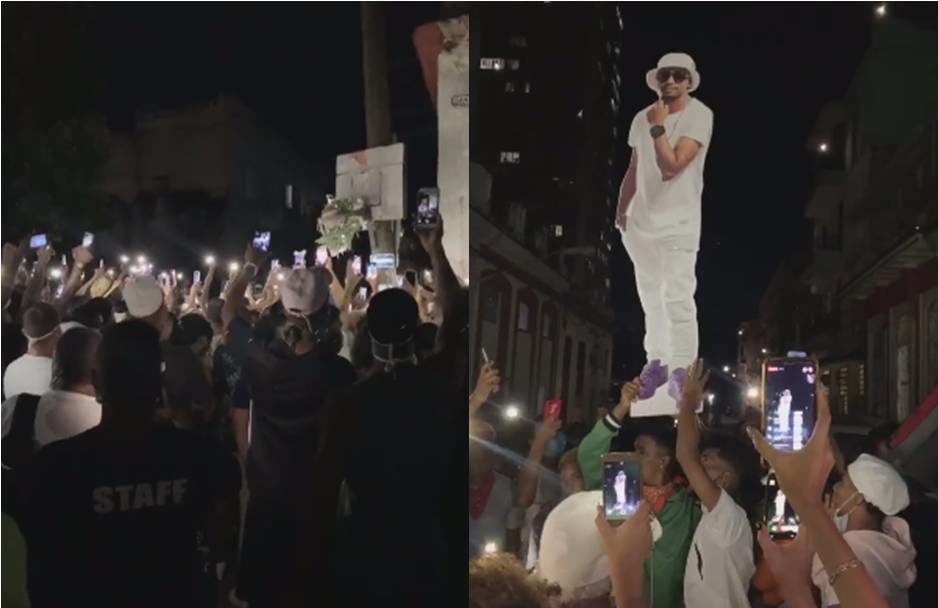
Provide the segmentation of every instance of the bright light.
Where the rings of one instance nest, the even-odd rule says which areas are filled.
[[[750,399],[754,399],[758,397],[759,395],[759,391],[756,387],[752,386],[750,386],[747,390],[746,396]]]
[[[129,263],[130,259],[127,255],[121,255],[119,259],[122,264],[126,264]]]
[[[204,261],[207,266],[211,266],[215,265],[215,257],[212,255],[207,255]]]
[[[283,281],[285,278],[285,274],[282,272],[281,272],[277,274],[277,280],[279,281]]]
[[[715,399],[715,394],[713,393],[708,393],[706,398],[707,398],[708,403],[712,405],[714,403]]]
[[[733,375],[732,373],[732,378],[735,379],[737,378],[735,377],[737,377],[735,373]]]
[[[60,279],[62,275],[62,271],[61,269],[56,267],[57,268],[52,268],[49,273],[49,276],[54,279]]]
[[[234,273],[238,271],[240,267],[239,263],[235,261],[234,261],[229,264],[229,272]]]
[[[885,3],[878,5],[875,10],[875,14],[879,17],[884,17],[887,13],[887,7]]]
[[[517,419],[520,415],[520,409],[516,406],[508,406],[504,412],[505,417],[509,419]]]
[[[738,335],[740,336],[744,335],[742,334],[744,333],[742,329],[741,328],[738,332]]]
[[[726,365],[724,365],[722,371],[725,373],[729,373],[731,369],[730,366]]]
[[[184,278],[184,273],[180,272],[177,272],[176,275],[177,280],[183,280]]]
[[[107,273],[108,276],[113,278],[115,276],[115,272],[113,269],[109,269],[108,268]]]
[[[130,267],[129,270],[132,274],[136,274],[140,273],[140,269],[138,266],[134,265]]]
[[[829,151],[829,146],[827,142],[821,142],[818,146],[818,151],[822,153],[825,153]]]
[[[147,261],[146,257],[143,255],[138,255],[136,259],[138,265],[146,265]]]
[[[490,541],[485,544],[484,549],[485,554],[493,554],[497,552],[498,548],[497,543]]]
[[[167,272],[161,272],[159,276],[160,279],[163,280],[168,280],[169,278],[169,276]]]
[[[761,351],[762,355],[767,354],[767,352],[768,352],[766,348],[762,348]]]

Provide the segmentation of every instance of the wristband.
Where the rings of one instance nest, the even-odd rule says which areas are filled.
[[[832,587],[835,582],[841,575],[850,570],[862,566],[858,559],[854,558],[839,565],[829,577],[829,583]]]

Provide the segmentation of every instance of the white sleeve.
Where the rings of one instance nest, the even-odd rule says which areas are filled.
[[[14,396],[6,400],[2,403],[2,437],[6,437],[11,430],[13,414],[14,413],[17,397]]]
[[[642,114],[640,111],[633,119],[631,123],[628,138],[628,145],[632,148],[636,148],[638,144],[638,139],[641,135],[640,130],[641,125],[640,124]]]
[[[708,146],[712,135],[713,125],[713,112],[708,108],[701,104],[696,104],[696,111],[688,116],[690,120],[686,125],[681,136],[690,138],[696,141],[703,147]]]
[[[728,546],[736,542],[747,533],[751,538],[751,530],[745,510],[740,507],[726,491],[721,489],[721,493],[717,503],[711,511],[704,510],[700,523],[706,525],[708,530],[718,542],[724,543]]]

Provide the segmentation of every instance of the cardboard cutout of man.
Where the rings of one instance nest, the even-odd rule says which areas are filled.
[[[641,375],[640,402],[652,398],[660,387],[668,383],[667,393],[677,402],[688,365],[697,358],[698,334],[695,302],[696,280],[695,266],[700,239],[704,163],[712,135],[713,113],[709,108],[690,94],[700,86],[700,77],[692,57],[683,53],[668,53],[659,60],[657,68],[647,71],[646,84],[660,96],[655,103],[637,113],[631,124],[628,141],[632,151],[630,164],[620,188],[616,225],[622,233],[624,246],[633,262],[638,294],[644,311],[646,363]],[[646,415],[665,413],[651,410]]]

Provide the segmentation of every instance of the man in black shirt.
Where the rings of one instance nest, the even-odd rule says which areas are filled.
[[[104,329],[94,381],[103,412],[100,425],[72,438],[50,444],[38,453],[29,472],[25,526],[28,549],[29,590],[33,607],[90,606],[213,606],[212,588],[201,552],[207,547],[211,552],[218,515],[235,503],[241,480],[236,461],[213,441],[155,421],[155,412],[161,400],[161,350],[158,332],[144,321],[130,320]]]

